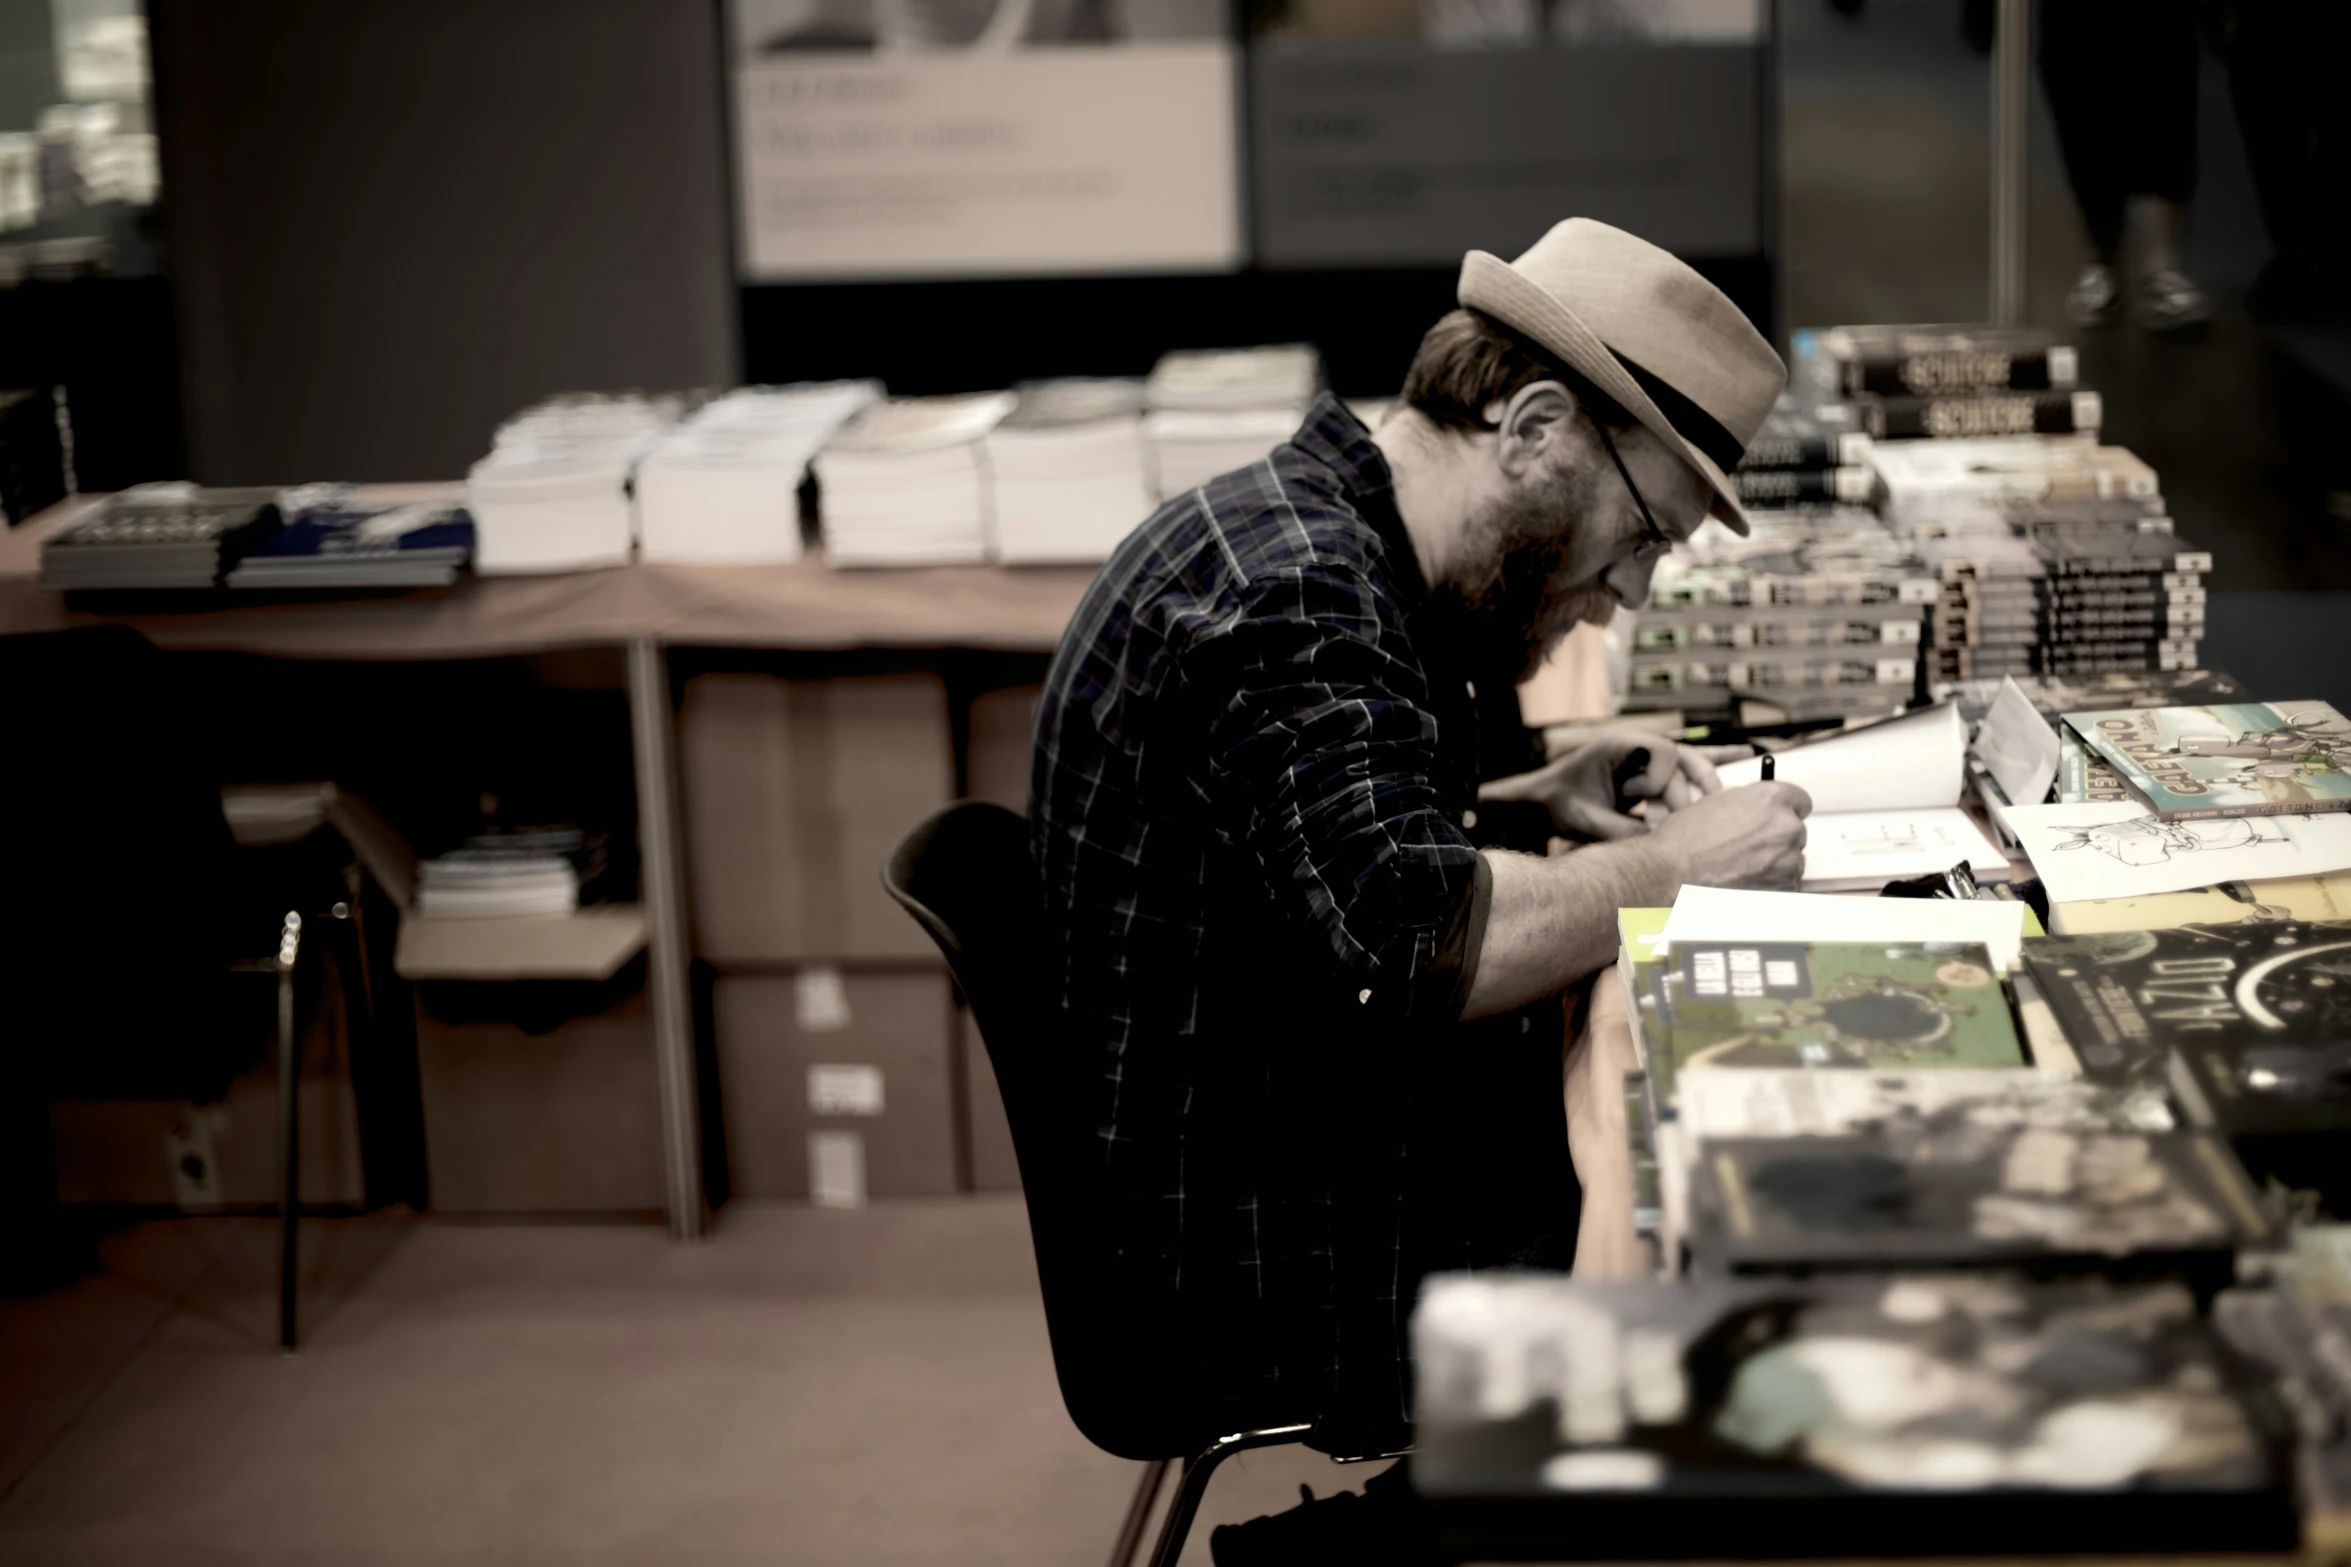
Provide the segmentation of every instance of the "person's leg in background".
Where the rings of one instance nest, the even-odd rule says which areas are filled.
[[[2209,302],[2180,268],[2180,240],[2196,177],[2197,38],[2193,0],[2046,0],[2041,9],[2040,70],[2067,170],[2096,258],[2079,276],[2067,302],[2076,323],[2094,327],[2114,321],[2124,311],[2126,266],[2139,320],[2155,332],[2175,332],[2198,326],[2209,318]]]

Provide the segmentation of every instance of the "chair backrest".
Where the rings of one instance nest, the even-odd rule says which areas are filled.
[[[1093,1142],[1087,1093],[1099,1066],[1063,1041],[1046,969],[1041,884],[1024,818],[996,804],[965,800],[934,814],[903,838],[884,869],[885,888],[936,940],[970,1003],[1004,1100],[1024,1189],[1055,1363],[1064,1401],[1075,1424],[1098,1447],[1130,1459],[1164,1458],[1198,1450],[1202,1422],[1169,1379],[1165,1313],[1155,1303],[1135,1300],[1116,1288],[1105,1234],[1091,1201],[1099,1185],[1082,1162]]]

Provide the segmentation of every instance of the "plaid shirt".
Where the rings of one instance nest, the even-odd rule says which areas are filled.
[[[1534,1259],[1543,1227],[1573,1232],[1575,1201],[1559,1103],[1559,1007],[1468,1028],[1457,1026],[1483,929],[1490,874],[1469,833],[1481,767],[1478,683],[1412,636],[1427,591],[1380,452],[1358,421],[1327,396],[1288,445],[1167,503],[1119,547],[1065,631],[1038,708],[1030,813],[1046,891],[1049,955],[1066,1038],[1098,1058],[1097,1132],[1109,1239],[1130,1285],[1178,1303],[1194,1385],[1235,1419],[1323,1419],[1332,1444],[1395,1441],[1409,1415],[1404,1329],[1419,1276],[1435,1267]],[[1545,1186],[1536,1222],[1492,1186]],[[1487,696],[1516,706],[1507,676]]]

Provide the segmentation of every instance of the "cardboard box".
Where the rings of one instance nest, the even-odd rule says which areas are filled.
[[[697,952],[715,964],[931,958],[936,952],[926,935],[882,890],[879,873],[903,833],[952,798],[954,770],[945,690],[937,677],[918,674],[789,681],[764,674],[699,675],[687,682],[679,722],[679,753]]]
[[[955,1087],[951,1070],[953,1011],[949,981],[942,969],[849,974],[821,966],[782,975],[722,975],[713,982],[713,1010],[731,1192],[745,1198],[808,1198],[851,1205],[865,1197],[944,1195],[957,1190]]]
[[[1017,1191],[1022,1185],[1012,1135],[997,1079],[978,1028],[969,1008],[957,1007],[957,1026],[960,1032],[959,1062],[964,1078],[963,1102],[967,1119],[965,1146],[969,1151],[971,1186],[976,1191]]]
[[[657,1077],[649,1009],[641,986],[642,964],[622,973],[628,989],[536,982],[468,986],[418,985],[418,1045],[432,1209],[448,1213],[658,1212],[664,1205]]]
[[[1043,687],[1033,685],[992,690],[974,697],[971,708],[968,756],[968,797],[995,802],[1025,816],[1027,809],[1033,749],[1034,713]]]
[[[258,1058],[213,1106],[161,1100],[61,1100],[50,1105],[57,1194],[61,1202],[183,1207],[196,1212],[275,1205],[279,1199],[276,1041],[273,1033],[253,1041]],[[330,1002],[308,1013],[302,1053],[299,1095],[300,1195],[305,1204],[358,1206],[365,1198],[358,1120],[340,1007]],[[255,976],[249,984],[274,988],[274,980]]]

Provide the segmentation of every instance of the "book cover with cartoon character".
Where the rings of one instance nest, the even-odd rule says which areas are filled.
[[[2067,723],[2167,820],[2313,813],[2351,809],[2351,722],[2325,702],[2307,701],[2088,711],[2067,714]]]

